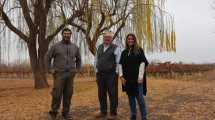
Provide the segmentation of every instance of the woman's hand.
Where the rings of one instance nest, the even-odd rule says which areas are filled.
[[[139,79],[138,82],[138,84],[143,84],[143,79]]]
[[[120,76],[120,78],[123,86],[124,85],[125,87],[126,81],[123,76]]]

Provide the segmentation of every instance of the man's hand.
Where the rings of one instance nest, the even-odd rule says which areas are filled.
[[[121,81],[124,86],[125,86],[126,82],[126,81],[123,76],[120,76]]]
[[[48,71],[49,74],[54,74],[55,72],[55,70],[53,69],[51,69],[49,70]]]

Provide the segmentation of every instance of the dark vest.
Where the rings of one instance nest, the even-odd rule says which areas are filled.
[[[115,72],[116,70],[116,60],[115,62],[116,57],[114,53],[115,50],[117,46],[113,44],[110,44],[109,48],[107,48],[107,49],[104,53],[104,48],[103,44],[99,46],[97,52],[97,63],[96,65],[98,66],[96,66],[98,70],[98,72]]]

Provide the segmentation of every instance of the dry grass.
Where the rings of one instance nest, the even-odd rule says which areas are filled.
[[[196,81],[194,80],[177,80],[157,79],[151,78],[148,83],[149,89],[148,94],[146,98],[148,109],[149,120],[211,120],[215,119],[215,80],[206,80],[204,79]],[[29,80],[0,80],[0,120],[47,120],[48,116],[47,112],[49,109],[51,97],[50,96],[51,87],[47,89],[39,90],[33,89],[33,81]],[[76,78],[75,87],[75,93],[72,100],[72,112],[74,116],[75,120],[94,120],[93,115],[98,110],[97,93],[96,84],[94,80],[96,78]],[[118,118],[121,120],[127,120],[129,116],[127,99],[125,94],[121,92],[121,87],[119,87],[119,94],[120,98],[119,107],[119,114]],[[50,85],[52,82],[50,79]]]

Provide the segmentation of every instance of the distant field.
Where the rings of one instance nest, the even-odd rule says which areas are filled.
[[[167,62],[165,63],[158,63],[150,64],[147,69],[147,71],[149,74],[149,76],[157,77],[160,78],[160,77],[165,78],[176,78],[186,75],[184,76],[191,75],[198,73],[206,72],[208,71],[215,70],[215,64],[183,64],[171,63]],[[17,66],[9,67],[0,65],[0,79],[23,79],[31,79],[32,77],[32,73],[29,67]],[[93,66],[91,65],[84,65],[79,75],[77,75],[81,77],[86,76],[91,76],[91,77],[95,75]]]
[[[199,75],[194,76],[188,80],[186,79],[169,79],[149,78],[148,86],[149,90],[146,100],[149,116],[149,120],[215,120],[215,72],[211,71],[206,73]],[[0,120],[48,120],[48,115],[47,113],[49,109],[51,97],[50,96],[51,86],[48,89],[38,90],[33,89],[33,80],[0,80]],[[97,91],[94,77],[79,77],[75,79],[75,93],[72,100],[72,112],[74,116],[75,120],[96,120],[92,117],[98,109]],[[127,99],[125,94],[121,92],[121,87],[119,87],[119,94],[120,98],[119,105],[119,120],[128,120],[129,116]],[[49,80],[50,86],[52,84],[52,80]]]

